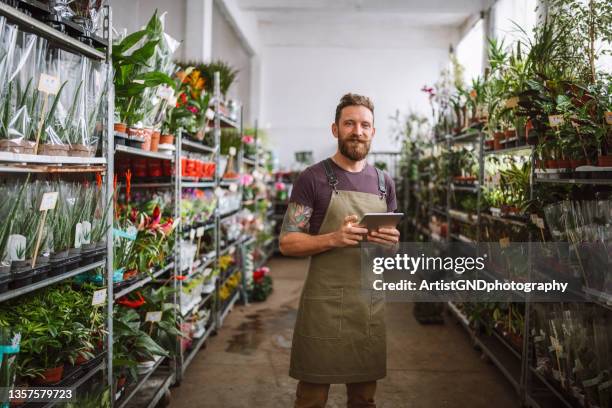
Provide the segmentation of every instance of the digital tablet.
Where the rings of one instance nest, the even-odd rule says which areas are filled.
[[[365,226],[369,230],[375,230],[379,228],[394,228],[400,221],[404,214],[402,213],[366,213],[358,224]]]

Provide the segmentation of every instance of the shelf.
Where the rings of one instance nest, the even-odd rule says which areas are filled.
[[[612,295],[594,289],[583,287],[583,291],[585,295],[586,299],[599,305],[605,308],[612,310]]]
[[[186,358],[184,360],[182,367],[184,373],[197,354],[208,338],[215,329],[214,321],[206,330],[205,334],[199,339],[197,341],[190,351]]]
[[[502,155],[515,154],[523,151],[530,154],[533,150],[534,146],[530,145],[522,145],[524,146],[520,146],[502,149],[485,151],[484,154],[485,156],[494,155]]]
[[[27,165],[16,164],[11,166],[0,165],[0,173],[55,173],[53,174],[61,173],[76,173],[99,172],[103,173],[106,172],[106,165],[71,165],[70,166],[33,164]]]
[[[253,166],[256,166],[257,164],[257,162],[256,161],[245,157],[245,158],[242,159],[242,161],[245,165],[246,164]]]
[[[223,213],[225,214],[220,215],[220,221],[222,222],[227,220],[238,214],[241,210],[240,208],[238,209],[236,209],[229,212]]]
[[[529,225],[525,222],[505,217],[502,217],[494,216],[490,214],[481,212],[480,216],[485,219],[502,223],[507,224],[514,225],[522,227],[526,227]]]
[[[475,244],[476,242],[468,237],[464,236],[465,235],[451,233],[450,235],[452,239],[454,239],[460,242],[472,244]]]
[[[102,157],[83,157],[61,156],[36,155],[30,154],[20,154],[2,151],[0,151],[0,162],[18,163],[27,164],[44,164],[65,165],[69,164],[84,165],[106,165],[106,158]],[[0,6],[4,6],[3,3],[0,2]]]
[[[476,214],[467,213],[462,211],[451,209],[448,213],[449,217],[454,220],[469,224],[474,225],[477,223],[477,218]]]
[[[186,139],[182,138],[182,146],[183,148],[187,147],[201,152],[212,153],[216,152],[216,148]]]
[[[122,145],[116,145],[115,148],[116,153],[118,152],[137,156],[155,159],[166,160],[174,161],[174,154],[168,154],[157,152],[148,151],[128,146]]]
[[[222,186],[228,186],[236,184],[238,184],[240,180],[241,179],[237,178],[235,179],[223,179],[219,184]]]
[[[201,182],[182,182],[181,184],[182,188],[212,188],[216,186],[215,182],[213,181],[205,181]]]
[[[470,129],[463,133],[459,135],[445,135],[445,140],[451,143],[471,143],[475,141],[480,136],[481,132],[477,130]]]
[[[135,384],[129,387],[129,391],[126,390],[121,398],[115,402],[114,406],[118,408],[124,408],[131,400],[143,386],[150,377],[157,369],[162,363],[165,359],[165,357],[160,357],[151,369],[146,373],[141,376]]]
[[[494,336],[482,335],[474,335],[474,342],[502,373],[512,385],[518,393],[520,387],[521,369],[521,361]]]
[[[150,376],[141,388],[139,393],[136,394],[126,406],[126,408],[155,408],[159,402],[175,381],[175,376],[171,369],[162,366],[157,368]]]
[[[473,334],[473,332],[470,326],[469,320],[467,318],[457,307],[453,302],[449,301],[448,300],[447,304],[450,310],[458,320],[461,324],[462,326],[468,333],[471,337]]]
[[[603,185],[612,185],[612,179],[581,179],[571,178],[567,179],[553,178],[549,178],[535,177],[534,182],[542,183],[559,184],[580,184]]]
[[[64,34],[41,21],[35,19],[12,7],[0,2],[0,14],[6,17],[10,22],[15,23],[29,31],[39,35],[47,39],[51,42],[61,47],[78,53],[93,59],[102,60],[106,59],[105,53],[87,45],[81,42],[76,39]]]
[[[239,129],[240,127],[239,123],[222,114],[218,114],[220,120],[222,125],[227,125],[225,126],[233,127]]]
[[[144,278],[139,280],[114,294],[114,300],[118,299],[147,284],[165,273],[174,267],[174,262],[171,262],[163,268],[157,271],[152,273],[151,276],[147,276]]]
[[[97,373],[105,368],[106,364],[104,361],[88,371],[81,377],[73,383],[64,385],[57,388],[69,388],[75,391],[81,386],[91,379]],[[22,406],[25,408],[35,407],[40,408],[49,408],[57,406],[61,403],[59,402],[49,402],[43,405],[41,403],[29,402]],[[56,388],[51,386],[50,389]]]
[[[49,286],[67,279],[92,270],[99,267],[104,267],[106,264],[106,260],[102,260],[82,267],[77,268],[61,275],[48,278],[40,282],[34,283],[21,288],[16,289],[0,294],[0,302],[2,302],[17,297],[36,290]]]
[[[235,287],[235,292],[228,304],[226,308],[223,311],[220,316],[220,324],[222,325],[224,320],[232,309],[234,305],[238,299],[240,295],[240,291],[238,287],[236,289]]]
[[[465,186],[461,185],[451,184],[451,190],[453,191],[457,191],[468,192],[477,193],[479,189],[479,186],[475,185],[476,186]]]
[[[437,207],[432,207],[432,212],[437,213],[445,217],[447,216],[447,212],[444,210]]]
[[[170,188],[174,186],[174,184],[169,182],[153,183],[148,183],[144,182],[146,183],[132,183],[131,186],[133,188]]]

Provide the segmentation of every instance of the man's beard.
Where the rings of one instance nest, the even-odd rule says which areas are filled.
[[[358,161],[362,160],[366,157],[369,152],[371,143],[370,141],[360,141],[357,136],[350,136],[342,140],[339,136],[338,139],[338,146],[341,153],[348,158],[354,161]]]

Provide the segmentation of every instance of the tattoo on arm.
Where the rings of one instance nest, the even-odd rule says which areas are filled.
[[[310,220],[313,212],[312,208],[296,203],[292,202],[288,204],[288,208],[285,214],[281,231],[281,235],[290,232],[299,232],[308,233],[310,226]]]

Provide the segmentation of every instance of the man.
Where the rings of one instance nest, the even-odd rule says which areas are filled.
[[[392,179],[385,173],[367,164],[366,159],[374,134],[374,106],[369,98],[354,94],[346,94],[340,100],[331,129],[338,142],[338,150],[332,157],[314,165],[302,172],[295,183],[283,224],[280,240],[280,249],[283,254],[291,256],[312,256],[308,275],[303,289],[293,337],[290,376],[299,380],[296,393],[295,408],[325,408],[330,384],[347,384],[348,407],[375,407],[374,398],[377,380],[386,376],[386,342],[384,320],[384,298],[377,292],[361,288],[359,243],[365,240],[388,246],[395,245],[399,239],[399,231],[393,228],[370,231],[357,224],[363,215],[370,212],[390,212],[396,210],[395,188]]]

